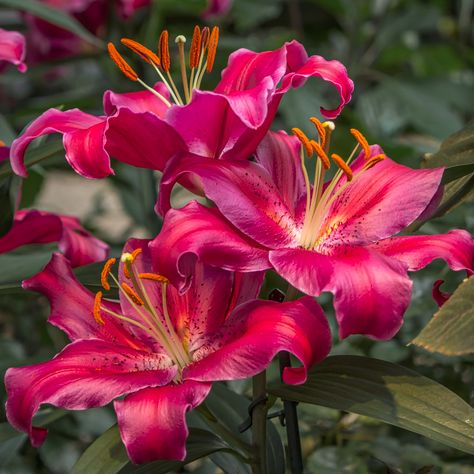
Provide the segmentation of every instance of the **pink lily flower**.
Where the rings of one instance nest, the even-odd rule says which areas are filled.
[[[162,231],[152,244],[156,263],[170,280],[185,289],[192,276],[190,263],[198,259],[233,271],[250,271],[272,268],[296,288],[308,295],[319,296],[323,291],[334,294],[334,304],[341,339],[353,334],[364,334],[377,339],[389,339],[397,332],[402,323],[404,313],[410,301],[412,284],[406,272],[419,270],[438,257],[444,259],[453,270],[466,270],[472,275],[474,252],[474,240],[465,230],[455,230],[439,235],[393,236],[413,222],[437,198],[443,169],[414,170],[396,163],[387,157],[378,145],[369,146],[358,130],[352,131],[364,148],[352,164],[334,153],[331,158],[337,166],[335,176],[324,184],[325,174],[331,163],[328,155],[329,139],[334,123],[314,120],[322,135],[318,143],[296,130],[303,142],[282,132],[268,134],[257,150],[257,162],[226,162],[218,166],[211,160],[198,162],[177,173],[177,178],[199,181],[207,197],[213,201],[218,209],[209,209],[194,202],[179,210],[170,210],[166,215]],[[309,155],[318,155],[312,187],[304,163],[304,148]],[[164,212],[168,209],[170,187],[165,181],[161,197]]]
[[[170,75],[170,57],[167,31],[160,36],[160,57],[140,44],[128,39],[121,40],[125,45],[147,61],[156,71],[161,80],[154,88],[144,83],[111,43],[109,49],[112,58],[127,77],[143,85],[148,90],[121,94],[107,91],[104,96],[104,115],[97,117],[75,109],[64,111],[50,109],[31,123],[20,137],[13,142],[11,161],[14,171],[21,176],[27,175],[24,159],[25,150],[34,139],[47,134],[61,132],[68,162],[75,171],[88,178],[102,178],[113,172],[110,165],[110,157],[135,166],[165,171],[166,180],[174,180],[176,168],[198,159],[217,161],[233,159],[247,160],[266,133],[275,116],[280,101],[288,89],[301,87],[309,77],[319,77],[335,86],[340,96],[340,104],[333,110],[321,109],[324,116],[335,118],[352,96],[353,85],[344,66],[336,60],[329,61],[319,56],[309,57],[301,44],[293,40],[276,50],[259,53],[241,49],[233,53],[219,83],[214,91],[204,91],[199,89],[205,72],[212,70],[218,39],[218,28],[200,30],[196,26],[190,50],[190,73],[186,69],[184,55],[184,37],[178,36],[178,47],[182,60],[180,64],[184,95],[180,94]]]
[[[212,17],[226,14],[231,8],[232,4],[232,0],[208,0],[206,10],[201,14],[203,18],[207,19]]]
[[[70,262],[72,267],[76,267],[105,260],[108,256],[109,248],[106,243],[98,239],[84,229],[76,217],[29,209],[24,209],[16,212],[12,226],[8,233],[0,237],[0,253],[6,253],[25,245],[58,242],[59,249]]]
[[[16,66],[20,72],[24,72],[28,69],[25,63],[25,39],[22,34],[15,31],[8,31],[0,28],[0,62],[6,61],[11,63]]]
[[[46,436],[46,429],[32,425],[32,417],[43,403],[74,410],[103,406],[120,397],[126,397],[113,402],[121,435],[131,461],[139,463],[160,459],[185,459],[185,443],[188,433],[184,414],[201,404],[209,393],[212,382],[250,377],[265,369],[279,351],[289,351],[301,361],[302,367],[286,368],[283,376],[285,383],[296,384],[305,382],[308,368],[325,357],[330,350],[330,331],[321,309],[313,299],[306,297],[294,302],[282,303],[255,300],[262,282],[262,273],[239,274],[197,264],[195,280],[186,295],[181,296],[164,277],[153,272],[147,240],[128,240],[121,259],[118,280],[110,271],[116,259],[109,260],[104,267],[101,280],[105,290],[110,289],[110,277],[120,286],[120,301],[105,300],[100,291],[94,296],[76,280],[65,258],[56,253],[43,272],[24,282],[24,288],[41,292],[49,298],[52,307],[49,322],[63,330],[73,342],[50,361],[27,367],[8,369],[5,380],[8,397],[6,409],[8,420],[16,429],[28,433],[34,446],[40,446]]]

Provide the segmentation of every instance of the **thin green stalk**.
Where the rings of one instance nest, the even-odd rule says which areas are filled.
[[[267,463],[267,413],[268,409],[266,401],[263,401],[255,406],[252,412],[252,435],[253,457],[252,470],[253,474],[268,474]],[[266,370],[253,377],[252,381],[253,393],[253,400],[264,400],[267,394],[266,389]]]

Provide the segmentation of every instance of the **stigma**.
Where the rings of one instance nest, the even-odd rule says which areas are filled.
[[[356,141],[356,145],[346,160],[337,153],[330,153],[331,135],[335,129],[335,125],[332,121],[322,122],[314,116],[309,119],[317,131],[317,140],[311,139],[298,127],[291,130],[301,143],[300,156],[307,194],[304,222],[299,235],[299,245],[306,249],[316,249],[324,251],[329,237],[343,222],[338,221],[325,224],[327,213],[333,203],[360,175],[387,157],[383,153],[371,157],[371,149],[367,140],[361,132],[353,128],[349,130]],[[365,161],[362,167],[355,173],[350,164],[359,149],[363,152]],[[305,161],[311,157],[316,157],[314,176],[312,182],[308,173]],[[326,173],[331,167],[332,162],[336,167],[335,174],[326,184],[324,180]]]
[[[196,25],[193,34],[188,53],[186,55],[186,38],[183,34],[176,36],[175,43],[178,50],[177,67],[180,77],[181,84],[175,82],[172,75],[172,64],[169,41],[169,34],[166,29],[160,35],[156,53],[137,41],[127,38],[122,38],[121,43],[147,63],[154,69],[160,79],[166,87],[169,93],[170,100],[143,81],[135,70],[119,52],[112,42],[107,45],[110,57],[125,76],[131,80],[139,83],[146,89],[152,93],[169,108],[173,102],[178,105],[188,104],[192,99],[194,90],[200,89],[204,74],[212,72],[215,60],[219,37],[219,29],[216,25],[210,30],[207,26],[202,29]]]

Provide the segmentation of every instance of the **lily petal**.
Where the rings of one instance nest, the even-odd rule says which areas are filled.
[[[277,188],[282,196],[283,200],[293,214],[295,214],[296,208],[302,197],[306,195],[306,191],[304,179],[301,166],[300,154],[301,144],[297,137],[288,135],[285,131],[273,132],[269,131],[256,150],[256,160],[270,175]]]
[[[355,177],[349,184],[341,186],[334,197],[321,228],[329,229],[323,237],[323,246],[333,247],[341,245],[361,245],[371,243],[395,235],[416,219],[427,207],[438,190],[443,172],[442,168],[417,170],[398,164],[387,158],[378,163],[370,169],[360,172],[363,159],[361,154],[352,167],[355,172]],[[382,149],[377,146],[371,146],[371,155],[383,153]]]
[[[16,66],[20,72],[24,72],[28,69],[25,63],[26,48],[26,44],[24,36],[18,32],[5,30],[0,28],[0,61],[6,61],[11,63]]]
[[[15,213],[13,225],[9,232],[0,238],[0,253],[8,252],[24,245],[55,242],[59,242],[59,248],[68,259],[74,267],[104,260],[108,254],[109,247],[84,229],[75,217],[62,215],[41,211],[24,209]]]
[[[114,172],[110,167],[110,159],[104,148],[103,138],[105,123],[104,118],[87,114],[77,109],[73,109],[63,112],[56,109],[49,109],[31,123],[20,137],[13,141],[10,152],[11,164],[14,172],[21,176],[26,177],[28,173],[24,163],[25,151],[29,144],[38,137],[54,133],[63,133],[63,142],[66,152],[66,159],[76,172],[88,178],[103,178]]]
[[[383,255],[397,259],[407,265],[409,271],[416,271],[423,268],[435,259],[440,258],[446,261],[451,269],[458,271],[461,270],[467,270],[468,274],[473,275],[474,255],[474,240],[467,231],[455,229],[445,234],[428,235],[400,236],[382,240],[372,245],[372,249],[383,254]]]
[[[403,315],[410,302],[412,283],[407,276],[407,267],[395,259],[386,257],[374,251],[361,247],[345,247],[336,255],[324,255],[313,251],[298,249],[277,250],[269,252],[269,258],[276,271],[294,286],[308,295],[319,296],[324,290],[333,293],[336,316],[339,326],[339,336],[344,338],[352,334],[363,334],[376,339],[390,339],[399,329],[403,320]]]
[[[252,376],[264,370],[279,351],[287,351],[296,356],[302,363],[302,367],[286,368],[282,378],[286,383],[297,384],[306,381],[307,371],[311,366],[325,358],[329,352],[331,344],[331,337],[328,323],[319,305],[309,296],[296,301],[284,303],[255,300],[241,305],[234,311],[220,330],[208,338],[207,343],[194,353],[193,358],[198,361],[184,369],[184,378],[202,381],[235,380]]]
[[[221,216],[217,209],[207,208],[192,200],[188,205],[179,210],[170,210],[166,215],[161,232],[150,244],[154,268],[166,276],[177,287],[183,292],[189,287],[195,267],[196,261],[201,261],[210,265],[229,270],[248,272],[265,270],[270,267],[267,256],[267,251],[255,244],[234,228]]]
[[[60,253],[55,253],[51,260],[41,272],[27,280],[23,281],[23,288],[41,293],[47,297],[51,306],[51,313],[48,321],[65,332],[71,340],[82,339],[100,339],[116,344],[134,347],[144,351],[148,346],[142,343],[122,327],[116,319],[102,311],[101,315],[105,325],[98,324],[93,318],[94,295],[79,283],[72,271],[69,262]],[[103,299],[102,306],[112,311],[120,313],[120,305]]]
[[[168,207],[170,187],[177,180],[190,175],[199,179],[206,196],[214,202],[224,216],[237,228],[260,244],[271,248],[296,245],[296,238],[298,231],[295,219],[278,190],[271,177],[264,168],[257,164],[251,162],[211,160],[191,157],[185,157],[180,164],[175,160],[177,168],[172,172],[170,167],[165,173],[161,182],[160,203],[161,210],[166,211]]]
[[[170,367],[163,361],[161,356],[148,352],[141,352],[109,342],[97,340],[80,340],[70,344],[51,361],[27,367],[9,369],[4,379],[8,396],[6,411],[9,422],[17,429],[29,434],[32,444],[36,447],[42,444],[47,434],[46,428],[32,427],[32,418],[42,404],[49,404],[68,409],[83,409],[104,406],[117,397],[148,387],[154,387],[167,384],[173,379],[177,370],[175,366]]]
[[[146,389],[127,396],[124,400],[114,401],[114,407],[117,414],[119,429],[130,459],[135,463],[143,463],[158,460],[184,460],[186,453],[185,443],[189,433],[185,417],[186,412],[202,403],[211,389],[211,384],[191,381],[185,381],[181,383],[152,389]]]

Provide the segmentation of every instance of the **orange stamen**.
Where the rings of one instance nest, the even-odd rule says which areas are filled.
[[[122,268],[123,268],[123,272],[126,278],[128,279],[132,278],[131,277],[130,273],[128,269],[128,265],[126,264],[124,264]]]
[[[148,63],[152,63],[159,67],[160,64],[160,60],[158,56],[153,52],[149,49],[136,41],[126,38],[122,38],[121,43],[130,49],[138,55]]]
[[[163,30],[160,36],[159,41],[158,49],[159,55],[161,62],[161,66],[166,73],[170,70],[170,65],[169,40],[169,35],[167,30]]]
[[[101,315],[101,303],[103,295],[104,294],[100,291],[96,293],[94,301],[93,313],[94,319],[96,323],[101,325],[105,325],[105,323]]]
[[[313,140],[310,141],[312,147],[316,153],[319,158],[320,158],[322,162],[324,167],[326,170],[330,168],[330,162],[329,158],[324,150],[320,144]]]
[[[113,44],[114,43],[108,42],[108,51],[111,58],[119,68],[125,76],[134,81],[138,81],[138,75],[119,53]]]
[[[142,252],[142,248],[137,248],[131,253],[132,259],[131,258],[131,263],[135,263],[134,262],[138,255],[140,255]]]
[[[209,27],[204,27],[201,34],[201,46],[203,50],[208,46],[210,31]]]
[[[321,121],[315,117],[309,117],[311,118],[309,120],[313,123],[317,130],[319,135],[320,140],[320,144],[323,149],[325,148],[326,138],[326,130],[323,125]]]
[[[109,259],[108,259],[103,268],[101,274],[101,283],[103,287],[106,291],[110,291],[110,285],[108,281],[108,277],[110,273],[111,268],[116,262],[116,258],[111,258]]]
[[[2,140],[0,140],[0,147],[5,147],[6,145],[6,143]]]
[[[214,26],[210,35],[209,40],[208,50],[207,57],[207,65],[206,69],[209,74],[212,70],[216,55],[219,37],[219,28],[216,26]]]
[[[363,168],[366,170],[371,168],[377,164],[379,162],[385,159],[386,157],[386,155],[382,154],[378,154],[369,159],[365,164]]]
[[[335,163],[343,172],[346,176],[349,182],[350,181],[351,181],[353,177],[353,173],[351,169],[342,158],[338,155],[334,153],[330,156]]]
[[[367,140],[362,134],[361,132],[354,128],[350,128],[350,132],[354,137],[365,152],[365,159],[369,159],[371,153],[369,144]]]
[[[189,56],[189,60],[191,69],[198,68],[201,51],[201,33],[200,29],[197,24],[194,29],[190,50]]]
[[[309,139],[304,132],[300,129],[296,127],[294,127],[293,129],[292,127],[292,132],[301,142],[309,158],[313,155],[313,148]]]
[[[143,279],[155,281],[162,283],[169,283],[169,280],[165,277],[163,275],[151,273],[141,273],[138,275],[140,279]]]
[[[143,300],[140,297],[127,283],[123,282],[121,286],[124,291],[130,298],[133,302],[139,306],[143,306],[144,304]]]

